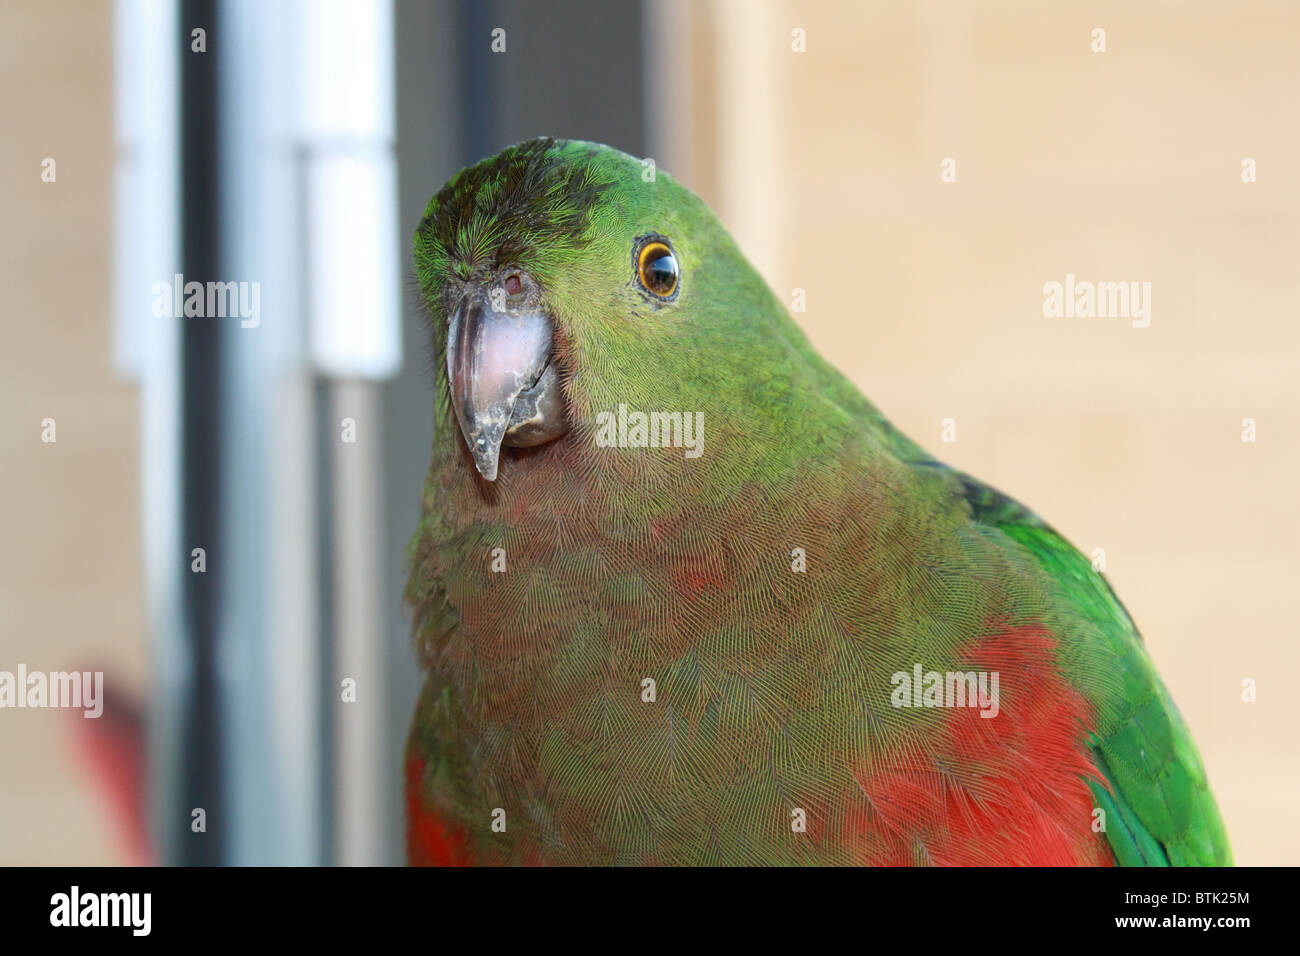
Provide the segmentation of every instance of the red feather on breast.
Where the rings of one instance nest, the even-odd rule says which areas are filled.
[[[423,757],[412,753],[406,760],[407,846],[408,863],[413,866],[467,866],[471,863],[467,849],[467,836],[463,829],[449,824],[429,808],[422,795],[422,783],[425,761]]]
[[[928,755],[896,756],[857,778],[870,808],[857,824],[868,864],[911,865],[921,861],[941,865],[1113,865],[1113,859],[1102,835],[1092,831],[1094,802],[1086,780],[1100,778],[1088,755],[1085,729],[1093,720],[1092,708],[1080,693],[1063,679],[1054,663],[1055,639],[1044,627],[1005,626],[965,647],[959,656],[965,669],[1000,673],[1000,712],[993,718],[981,717],[978,707],[947,708],[938,741]]]

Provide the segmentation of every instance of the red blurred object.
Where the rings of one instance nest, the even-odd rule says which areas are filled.
[[[105,685],[103,689],[103,713],[97,718],[86,718],[80,710],[67,711],[73,722],[73,741],[78,762],[88,770],[95,789],[108,805],[110,824],[116,832],[118,842],[130,865],[152,865],[156,862],[146,823],[146,739],[144,711],[141,704],[114,691]]]

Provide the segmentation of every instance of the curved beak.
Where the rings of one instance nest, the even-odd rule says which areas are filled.
[[[546,312],[533,306],[513,309],[499,302],[496,309],[485,288],[470,289],[451,315],[448,328],[447,367],[453,409],[478,471],[488,482],[497,479],[501,445],[528,446],[552,439],[563,431],[564,415],[557,374],[549,364],[555,325]]]

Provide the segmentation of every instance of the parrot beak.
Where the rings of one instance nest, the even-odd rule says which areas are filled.
[[[549,315],[540,306],[540,291],[533,280],[524,273],[515,270],[503,282],[470,288],[450,316],[446,354],[451,400],[457,421],[480,474],[489,482],[497,478],[501,446],[524,447],[541,444],[561,435],[567,429],[559,377],[550,360],[555,326]]]

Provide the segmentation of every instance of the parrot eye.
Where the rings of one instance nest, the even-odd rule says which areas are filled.
[[[670,300],[676,295],[679,283],[679,266],[674,253],[666,240],[656,236],[648,236],[639,241],[639,250],[635,254],[637,279],[641,287],[659,299]]]

